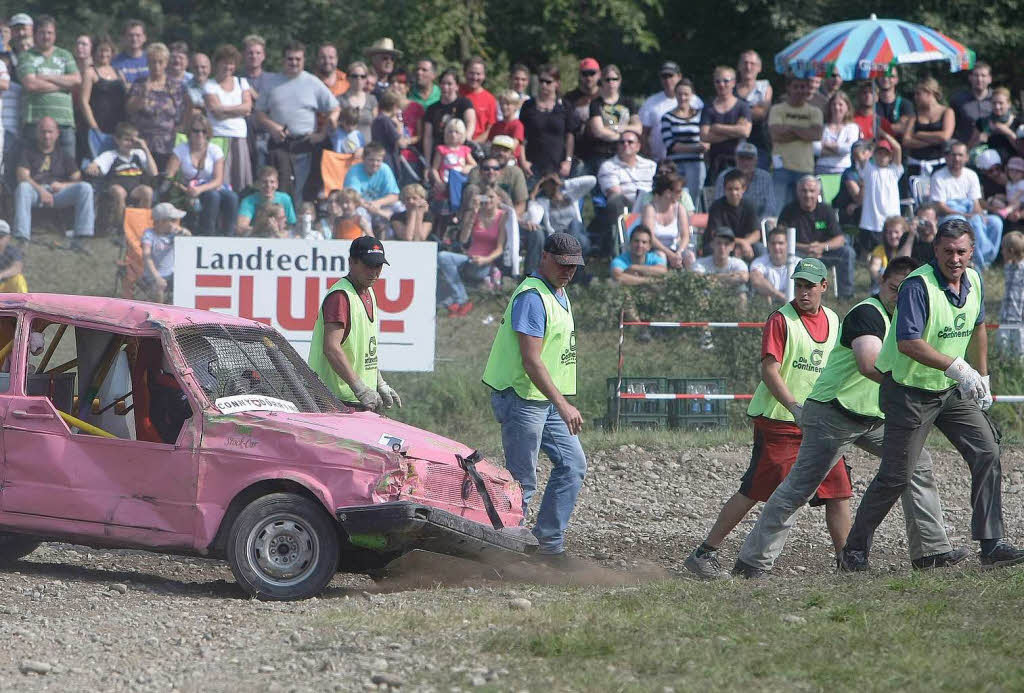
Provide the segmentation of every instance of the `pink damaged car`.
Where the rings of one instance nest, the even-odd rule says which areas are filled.
[[[356,572],[376,569],[414,548],[473,557],[532,553],[537,544],[522,528],[522,493],[507,471],[488,462],[467,446],[375,414],[351,410],[336,400],[282,336],[264,324],[208,312],[116,299],[41,294],[0,294],[0,416],[3,422],[0,467],[0,563],[31,553],[42,539],[111,547],[127,547],[226,558],[240,586],[251,595],[272,600],[303,599],[320,593],[338,570]]]

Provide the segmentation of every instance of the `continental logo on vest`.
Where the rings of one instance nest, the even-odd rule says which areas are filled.
[[[954,318],[953,327],[944,327],[937,335],[939,339],[951,339],[969,337],[973,334],[973,326],[969,329],[964,329],[966,325],[967,317],[966,313],[960,313]]]
[[[560,361],[562,365],[575,365],[577,358],[577,351],[575,331],[571,331],[569,339],[569,348],[560,354]]]
[[[377,367],[378,358],[377,357],[377,346],[376,337],[371,336],[369,340],[367,350],[364,359],[364,369],[373,369]]]
[[[819,349],[812,350],[809,360],[802,356],[792,362],[791,367],[798,370],[804,370],[819,373],[823,370],[821,363],[823,359],[823,350]]]

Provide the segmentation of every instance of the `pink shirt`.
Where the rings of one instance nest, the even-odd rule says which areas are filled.
[[[504,221],[504,213],[499,211],[489,225],[484,225],[478,216],[473,228],[469,247],[466,255],[480,257],[492,254],[497,248],[501,225]]]

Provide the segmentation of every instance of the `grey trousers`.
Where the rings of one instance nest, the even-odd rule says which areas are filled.
[[[932,427],[937,427],[965,459],[971,473],[972,538],[976,540],[1003,538],[1003,525],[1001,499],[1001,469],[998,431],[987,414],[981,411],[976,401],[963,399],[956,387],[939,393],[901,386],[887,376],[880,389],[879,404],[886,417],[882,459],[878,472],[868,488],[860,504],[847,544],[850,550],[869,551],[874,533],[908,483],[908,479],[914,472],[916,460]]]
[[[749,565],[769,570],[782,552],[795,520],[796,511],[808,502],[839,458],[854,445],[876,456],[881,456],[883,447],[883,422],[871,423],[858,422],[832,406],[807,399],[802,413],[803,436],[797,459],[787,476],[764,505],[757,523],[748,535],[739,553],[739,559]],[[911,560],[952,550],[944,529],[941,505],[932,471],[932,461],[929,453],[922,449],[913,475],[902,497]]]

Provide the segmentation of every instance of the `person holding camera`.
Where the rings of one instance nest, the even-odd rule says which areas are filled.
[[[470,199],[467,217],[458,240],[460,249],[465,247],[465,252],[442,250],[438,252],[438,273],[440,305],[447,307],[450,316],[466,316],[474,307],[466,291],[465,281],[487,284],[489,288],[500,288],[501,272],[495,262],[500,260],[504,252],[506,237],[507,211],[501,207],[508,202],[503,193],[497,186],[488,186]]]
[[[898,255],[910,256],[924,264],[931,262],[934,258],[933,242],[937,231],[938,225],[937,206],[933,203],[926,203],[919,207],[914,218],[910,222],[908,231],[902,239]]]

